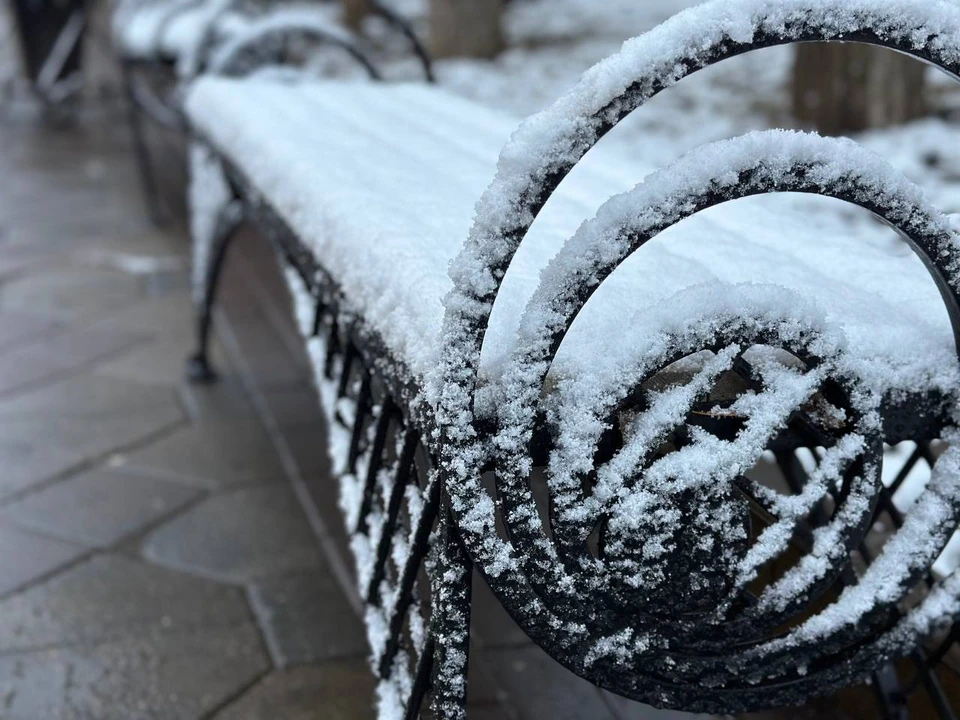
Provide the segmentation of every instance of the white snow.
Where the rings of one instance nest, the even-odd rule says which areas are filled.
[[[531,226],[498,292],[480,361],[479,411],[498,414],[503,430],[489,447],[470,443],[468,388],[444,332],[444,311],[455,322],[484,317],[491,307],[477,301],[501,281],[486,270],[516,250],[500,232],[525,228],[533,218],[516,198],[549,167],[562,168],[580,157],[595,127],[589,118],[637,79],[658,76],[671,85],[684,75],[681,59],[700,60],[721,40],[748,41],[761,31],[796,36],[804,20],[837,37],[867,25],[910,46],[935,37],[935,49],[947,62],[960,63],[960,6],[937,0],[717,0],[678,16],[591,70],[571,93],[515,130],[517,118],[434,88],[259,78],[244,81],[204,78],[191,87],[186,108],[195,126],[250,179],[339,282],[352,311],[361,314],[420,381],[446,392],[447,440],[461,444],[447,468],[471,487],[451,497],[466,542],[482,542],[488,577],[515,576],[524,562],[494,533],[494,501],[472,485],[485,453],[520,453],[535,404],[542,401],[560,435],[549,479],[561,520],[589,528],[601,513],[611,513],[611,555],[621,550],[628,584],[640,587],[662,580],[655,562],[669,553],[673,495],[690,490],[714,500],[718,480],[746,470],[763,453],[767,440],[830,372],[859,379],[865,391],[855,399],[867,416],[836,448],[820,453],[805,492],[790,498],[770,491],[765,498],[777,519],[737,564],[734,551],[724,554],[740,588],[786,545],[796,520],[836,487],[837,477],[876,440],[875,393],[932,388],[954,394],[960,380],[950,323],[931,278],[906,244],[868,216],[836,201],[790,195],[741,200],[683,220],[630,257],[608,278],[605,272],[627,255],[626,234],[648,232],[685,216],[694,196],[735,185],[746,170],[774,184],[794,181],[796,164],[807,166],[806,181],[825,186],[839,183],[858,197],[881,196],[907,224],[937,237],[933,248],[957,274],[957,224],[930,208],[920,191],[876,156],[851,143],[795,133],[758,133],[699,149],[657,173],[657,167],[689,147],[680,130],[709,141],[734,126],[712,118],[710,108],[673,106],[659,129],[647,123],[614,136],[586,155]],[[691,444],[650,464],[636,490],[626,488],[646,449],[688,410],[696,388],[682,385],[651,395],[652,406],[633,421],[624,450],[600,473],[593,494],[582,503],[576,494],[607,412],[654,361],[676,350],[678,336],[693,342],[733,326],[748,332],[764,326],[786,342],[808,342],[829,362],[806,374],[760,354],[756,360],[773,390],[741,397],[734,408],[751,419],[735,444],[696,433]],[[762,652],[815,643],[868,614],[878,602],[899,601],[913,570],[931,565],[954,532],[960,462],[955,441],[931,477],[918,469],[896,499],[908,519],[858,585]],[[440,79],[464,94],[516,110],[541,104],[554,85],[568,81],[568,65],[551,75],[551,50],[523,48],[490,65],[460,61],[440,64]],[[869,464],[832,522],[815,533],[813,551],[760,597],[760,609],[780,612],[842,559],[844,531],[867,511],[880,469]],[[572,62],[609,49],[609,38],[631,17],[657,15],[665,4],[616,1],[601,14],[590,0],[552,0],[583,9],[581,16],[542,23],[546,2],[517,3],[511,10],[512,36],[569,40],[581,32],[596,36]],[[938,152],[948,167],[958,145],[947,124],[934,120],[862,138],[913,176],[930,177],[922,156]],[[925,632],[958,610],[958,575],[950,575],[896,630],[897,637]],[[346,434],[337,422],[331,452],[343,477],[341,503],[349,522],[355,521],[366,467],[345,475]],[[656,640],[627,633],[595,640],[587,658],[630,658]],[[397,713],[410,677],[400,659],[395,674],[379,687],[382,716]],[[352,543],[364,585],[384,519],[375,507],[367,534]],[[553,359],[545,342],[577,308],[575,289],[600,284]],[[650,542],[644,564],[637,567],[617,543],[641,529]],[[740,348],[735,346],[698,368],[694,381],[706,388]],[[558,619],[534,597],[530,606],[545,624],[575,635],[585,630],[568,618]],[[305,333],[312,323],[312,305],[298,277],[289,274]],[[930,196],[950,209],[960,209],[960,196],[944,177]],[[384,641],[384,616],[376,612],[367,621],[375,658]],[[761,85],[785,68],[784,53],[767,54]],[[398,565],[408,556],[408,537],[399,537],[390,555]],[[731,524],[713,539],[735,544],[743,530]],[[317,376],[329,413],[334,414],[333,388]],[[308,343],[317,368],[322,367],[323,341]],[[411,616],[413,640],[422,642],[423,624]],[[389,477],[379,476],[379,502],[389,493]],[[416,515],[420,493],[411,487],[407,501]],[[536,382],[551,372],[544,399]],[[705,510],[688,522],[711,525]],[[339,414],[349,417],[352,407],[340,400]],[[561,592],[579,587],[562,576]]]
[[[424,86],[302,82],[298,84],[204,78],[192,87],[185,107],[194,124],[256,185],[340,283],[348,299],[421,379],[436,366],[443,315],[442,299],[451,288],[445,269],[457,254],[473,220],[473,203],[493,176],[497,153],[514,123],[511,118]],[[626,318],[642,323],[643,314],[684,287],[698,284],[756,282],[779,284],[819,303],[831,323],[842,324],[853,352],[877,386],[910,388],[952,386],[955,375],[952,335],[940,297],[919,260],[862,216],[852,220],[803,198],[770,198],[733,203],[685,221],[630,258],[597,292],[574,326],[569,343],[597,344]],[[496,379],[516,346],[516,328],[546,264],[600,206],[650,172],[652,167],[623,162],[600,146],[563,183],[520,248],[499,295],[484,348],[484,375]],[[918,201],[921,195],[876,158],[846,143],[815,143],[801,135],[761,136],[696,154],[604,210],[629,216],[657,197],[658,184],[669,178],[715,172],[740,154],[755,158],[784,147],[770,162],[771,173],[795,153],[821,163],[827,175],[859,163],[868,179],[875,173],[888,186]],[[564,362],[593,361],[570,350]],[[822,162],[832,150],[843,151],[833,164]],[[617,308],[616,314],[604,313],[604,305]]]
[[[857,584],[846,589],[838,600],[779,640],[771,643],[767,649],[776,649],[782,646],[816,642],[841,627],[856,624],[858,620],[881,603],[888,604],[900,601],[910,588],[907,581],[912,573],[928,568],[947,543],[957,524],[957,509],[960,505],[960,436],[952,429],[946,437],[951,446],[935,467],[927,490],[908,512],[903,527],[888,541],[879,557],[871,564]],[[926,612],[922,604],[914,613],[919,616]],[[955,596],[952,602],[954,614],[959,601]]]
[[[200,43],[208,29],[214,24],[219,32],[232,33],[246,26],[242,14],[230,10],[231,0],[149,0],[145,2],[128,1],[120,4],[114,15],[113,22],[114,42],[126,58],[147,60],[160,57],[180,60],[190,55]]]

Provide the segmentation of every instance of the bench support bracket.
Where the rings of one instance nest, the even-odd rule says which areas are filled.
[[[245,216],[241,202],[235,199],[221,209],[216,222],[209,263],[206,270],[206,277],[197,310],[197,349],[186,361],[186,377],[192,384],[208,384],[217,380],[217,374],[209,361],[209,345],[213,314],[217,292],[227,253]]]

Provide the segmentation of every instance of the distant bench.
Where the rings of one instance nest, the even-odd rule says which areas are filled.
[[[349,53],[362,73],[379,76],[368,47],[362,47],[354,35],[338,23],[339,4],[290,0],[274,3],[233,0],[128,0],[119,3],[113,18],[113,42],[121,68],[138,165],[148,210],[155,220],[162,221],[164,213],[158,195],[157,181],[144,136],[144,118],[170,130],[181,131],[184,125],[180,110],[182,83],[205,71],[234,76],[252,67],[271,62],[294,61],[296,51],[306,46],[332,45]],[[399,35],[415,55],[428,82],[433,80],[431,59],[406,19],[381,2],[372,2],[374,13],[394,35]]]
[[[331,429],[330,449],[363,593],[382,718],[414,718],[427,701],[441,719],[465,715],[472,568],[478,569],[513,619],[556,660],[596,685],[656,706],[719,713],[792,705],[871,677],[886,702],[905,702],[891,662],[910,653],[922,657],[960,611],[960,574],[929,569],[956,529],[960,499],[957,430],[960,245],[957,231],[905,177],[853,142],[784,131],[756,133],[700,148],[662,170],[625,160],[598,140],[648,99],[695,71],[754,49],[803,41],[855,41],[886,46],[960,75],[960,7],[937,1],[718,0],[678,15],[588,72],[573,91],[516,130],[513,119],[434,87],[270,77],[202,77],[191,86],[184,106],[195,136],[193,220],[201,346],[189,365],[195,380],[213,379],[206,352],[217,283],[234,230],[249,222],[274,246],[285,270]],[[884,443],[917,442],[911,462],[937,463],[921,496],[905,515],[890,500],[905,476],[881,483]],[[854,221],[783,193],[824,196],[862,207],[899,232],[906,254],[867,220]],[[878,531],[881,514],[894,529]]]

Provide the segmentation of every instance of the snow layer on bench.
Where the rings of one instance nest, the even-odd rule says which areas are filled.
[[[470,231],[476,201],[493,179],[500,150],[518,121],[431,87],[310,82],[286,84],[259,79],[240,81],[204,78],[188,94],[187,111],[196,127],[251,180],[256,188],[312,248],[324,266],[338,279],[347,297],[417,375],[424,377],[436,366],[444,298],[452,286],[446,271]],[[843,327],[853,352],[883,371],[874,374],[883,385],[912,388],[949,385],[956,365],[949,322],[938,292],[916,256],[890,233],[880,231],[875,222],[828,206],[824,199],[780,196],[728,204],[681,223],[633,256],[600,287],[567,336],[570,360],[590,369],[593,355],[608,346],[596,338],[616,338],[624,323],[638,324],[677,291],[698,284],[756,282],[779,284],[819,303],[829,321]],[[546,264],[607,199],[633,187],[655,168],[621,161],[614,149],[601,146],[591,151],[550,200],[517,254],[500,293],[485,342],[482,373],[497,378],[515,345],[519,321]],[[584,340],[584,353],[576,352],[579,332]]]

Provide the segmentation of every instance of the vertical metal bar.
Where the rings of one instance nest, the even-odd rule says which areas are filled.
[[[366,534],[368,529],[367,518],[371,510],[377,482],[377,477],[381,468],[386,439],[390,424],[394,419],[394,413],[395,407],[391,398],[387,396],[382,403],[380,414],[377,420],[373,444],[371,448],[360,509],[354,533]],[[388,532],[388,527],[384,527],[384,537]],[[351,452],[353,443],[351,441]]]
[[[439,720],[466,720],[467,687],[472,581],[472,565],[458,536],[451,514],[448,510],[442,513],[440,523],[440,557],[437,571],[432,579],[433,598],[432,603],[431,634],[436,640],[435,656],[433,666],[433,708]]]
[[[142,192],[150,220],[157,226],[164,226],[169,220],[161,202],[156,177],[144,133],[143,118],[134,88],[133,67],[131,61],[125,60],[121,64],[121,81],[127,107],[128,123],[131,130],[134,150],[141,183]]]
[[[405,434],[403,445],[397,465],[386,514],[385,525],[377,547],[373,570],[366,594],[368,604],[380,605],[380,585],[385,574],[387,560],[392,539],[398,530],[397,525],[404,492],[412,472],[415,454],[420,434],[409,428]]]
[[[941,720],[957,720],[951,707],[950,702],[943,689],[933,667],[926,661],[922,651],[913,652],[913,658],[918,666],[918,672]]]
[[[432,635],[426,640],[424,649],[419,658],[412,691],[404,711],[404,720],[417,720],[420,714],[425,695],[430,686],[434,670],[435,641]]]
[[[211,260],[206,270],[203,297],[197,314],[197,347],[195,353],[187,360],[187,376],[190,381],[196,383],[208,383],[216,380],[216,373],[209,362],[209,344],[211,333],[213,310],[227,254],[237,229],[243,217],[243,207],[239,200],[234,200],[220,210],[215,227]]]
[[[364,370],[359,394],[356,403],[356,409],[348,456],[348,467],[350,473],[355,473],[357,461],[361,451],[361,447],[367,416],[370,411],[372,404],[371,375]]]
[[[380,677],[388,677],[395,656],[399,647],[400,637],[403,631],[403,623],[412,601],[412,595],[420,567],[427,553],[429,539],[439,508],[440,484],[437,478],[432,478],[425,492],[426,496],[423,511],[415,529],[409,555],[398,584],[397,601],[391,613],[387,640],[383,654],[380,659],[379,670]]]
[[[337,398],[340,399],[346,396],[353,362],[357,354],[356,349],[352,342],[347,342],[343,355],[340,377],[337,390]]]
[[[895,668],[891,663],[872,674],[872,685],[877,696],[885,720],[910,720],[906,705],[906,699]]]
[[[322,326],[323,317],[325,306],[321,300],[317,300],[314,313],[313,325],[312,326],[311,337],[318,337]]]
[[[333,379],[334,362],[340,349],[340,344],[338,332],[339,324],[336,314],[334,312],[329,329],[323,372],[326,379],[331,380]]]

